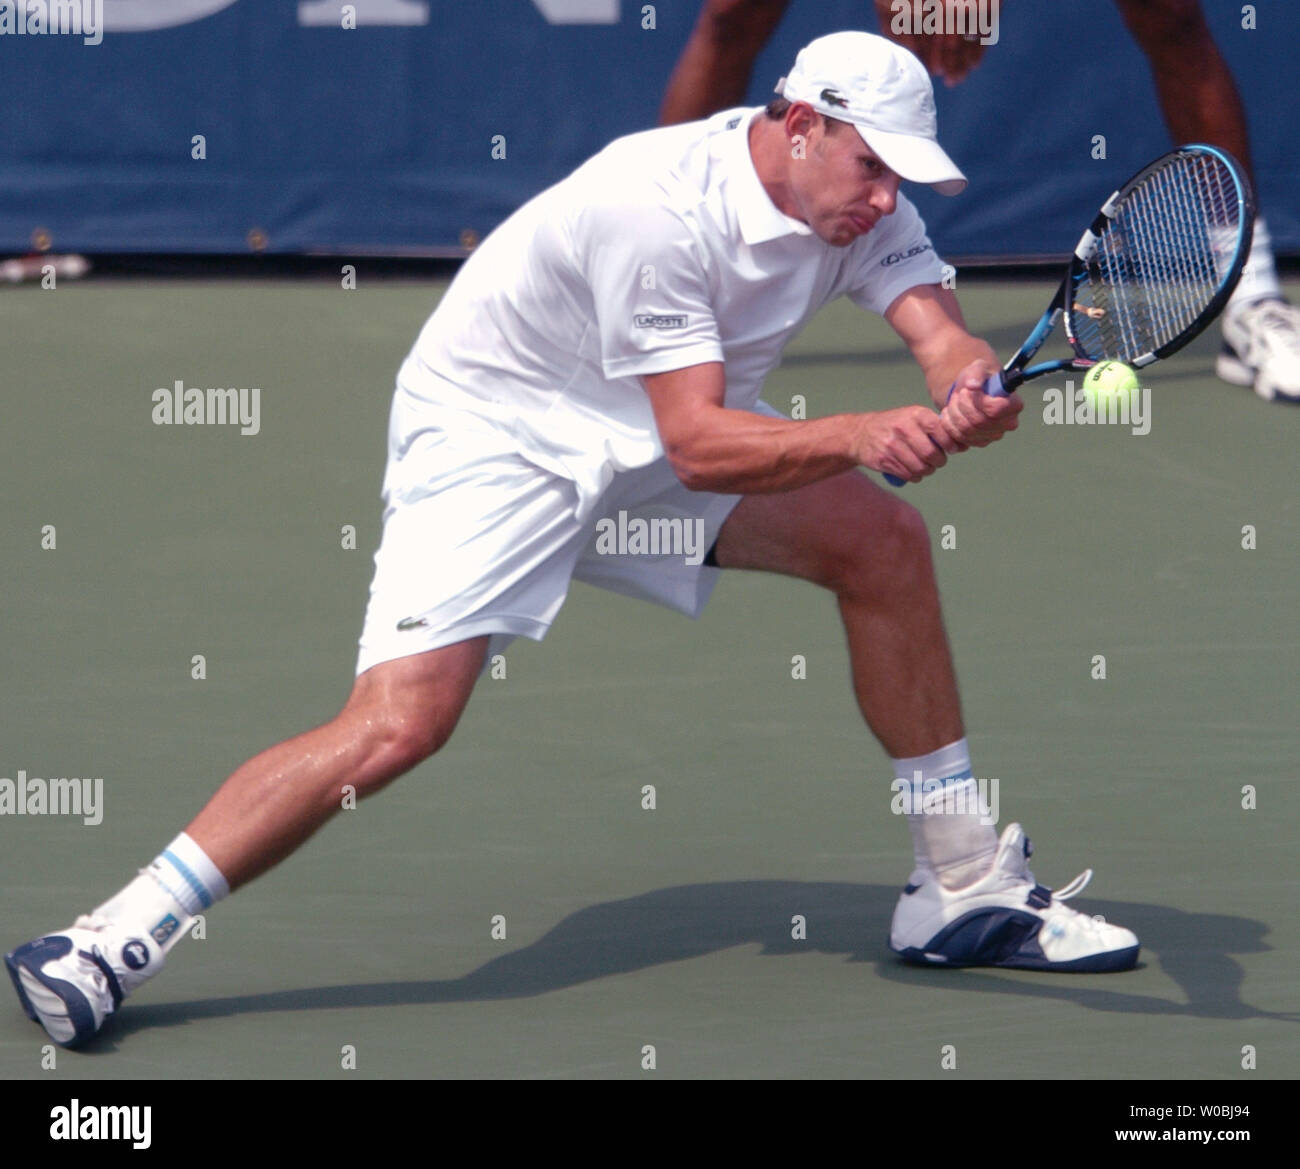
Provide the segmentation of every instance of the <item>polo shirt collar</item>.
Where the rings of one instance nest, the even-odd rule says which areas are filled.
[[[755,169],[748,142],[749,128],[755,117],[763,116],[761,110],[743,119],[737,127],[724,131],[723,155],[741,234],[745,243],[752,246],[790,235],[813,235],[812,228],[780,212],[767,193]]]

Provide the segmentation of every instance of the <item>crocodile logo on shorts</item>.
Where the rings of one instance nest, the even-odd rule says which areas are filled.
[[[407,631],[423,626],[427,626],[428,622],[425,618],[407,617],[397,622],[396,629],[399,631]]]

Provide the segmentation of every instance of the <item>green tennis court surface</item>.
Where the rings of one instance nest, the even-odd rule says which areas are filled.
[[[905,491],[930,522],[978,777],[998,778],[1000,824],[1021,820],[1036,843],[1035,876],[1056,887],[1091,865],[1094,883],[1074,904],[1136,929],[1144,945],[1141,969],[1112,977],[915,969],[898,964],[884,938],[912,854],[905,821],[890,813],[890,765],[855,713],[834,603],[813,587],[773,577],[728,574],[700,622],[578,585],[546,643],[515,642],[500,679],[484,678],[450,747],[381,795],[336,818],[302,853],[210,912],[204,940],[186,940],[91,1049],[41,1070],[42,1033],[0,992],[0,1075],[10,1078],[623,1077],[1277,1078],[1300,1075],[1296,838],[1297,452],[1300,413],[1214,379],[1217,329],[1151,372],[1151,429],[1043,424],[1043,382],[1028,387],[1021,431]],[[433,284],[366,285],[356,292],[295,283],[104,283],[3,293],[9,329],[0,465],[4,624],[0,645],[0,776],[103,777],[102,823],[51,815],[0,816],[3,949],[64,925],[120,887],[173,838],[227,773],[250,754],[332,715],[347,694],[380,522],[379,493],[392,376],[441,289]],[[767,400],[786,410],[802,394],[810,416],[919,401],[918,381],[888,328],[842,301],[816,318],[768,383]],[[260,387],[260,428],[154,425],[151,394],[181,379],[187,386]],[[970,325],[1009,355],[1048,298],[1048,284],[960,284]],[[356,525],[356,550],[341,547],[343,526]]]

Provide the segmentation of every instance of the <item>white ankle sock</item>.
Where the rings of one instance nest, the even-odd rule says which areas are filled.
[[[912,835],[916,869],[932,872],[946,889],[958,888],[980,878],[990,866],[999,840],[978,799],[978,788],[972,772],[967,741],[963,738],[924,756],[893,759],[896,792],[902,784],[903,806]]]
[[[1225,310],[1229,315],[1258,300],[1266,298],[1282,298],[1282,292],[1274,260],[1270,233],[1263,216],[1256,216],[1252,246],[1241,279]]]
[[[195,915],[227,896],[230,890],[224,877],[199,846],[183,832],[145,869],[128,885],[94,911],[121,924],[133,932],[146,932],[167,952],[185,935]]]

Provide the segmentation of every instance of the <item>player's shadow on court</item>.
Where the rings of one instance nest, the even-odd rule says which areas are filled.
[[[774,881],[702,883],[659,890],[629,899],[598,904],[571,914],[533,944],[503,954],[456,979],[334,985],[166,1004],[133,1004],[90,1049],[111,1049],[112,1037],[143,1029],[181,1025],[199,1019],[266,1012],[448,1003],[531,997],[590,981],[695,958],[735,946],[760,945],[759,957],[797,960],[813,951],[873,965],[876,976],[949,995],[973,991],[1069,1001],[1094,1010],[1225,1019],[1268,1018],[1299,1022],[1300,1015],[1262,1012],[1242,1002],[1240,993],[1244,972],[1232,955],[1265,952],[1266,923],[1240,916],[1190,913],[1157,905],[1092,901],[1087,908],[1134,929],[1143,943],[1143,965],[1154,963],[1180,986],[1185,1002],[1131,990],[1133,976],[1042,974],[984,969],[940,970],[905,965],[888,950],[885,940],[898,892],[894,886]],[[794,915],[806,920],[806,941],[792,938]]]

